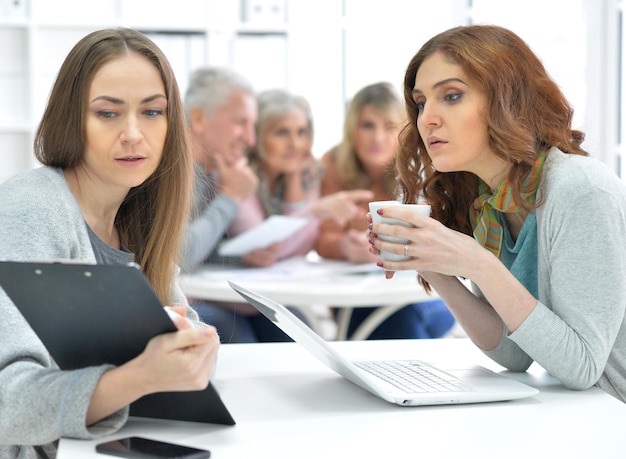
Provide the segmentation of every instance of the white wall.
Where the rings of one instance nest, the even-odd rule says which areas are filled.
[[[526,0],[515,3],[496,0],[473,0],[472,21],[476,23],[494,23],[511,29],[523,38],[540,57],[551,76],[555,79],[574,108],[574,128],[586,132],[586,139],[583,145],[591,155],[599,158],[613,166],[617,164],[618,76],[618,17],[617,0]]]
[[[575,108],[575,127],[587,132],[586,148],[613,166],[618,154],[618,130],[619,88],[618,0],[440,0],[433,2],[422,0],[250,0],[250,9],[256,4],[279,12],[273,16],[245,15],[253,21],[242,22],[241,0],[177,0],[175,8],[169,0],[100,0],[94,3],[81,0],[16,0],[23,8],[14,13],[15,0],[0,0],[0,178],[31,165],[32,136],[57,69],[70,47],[88,31],[106,26],[124,25],[168,34],[151,35],[164,50],[175,68],[181,89],[185,90],[187,76],[197,66],[208,64],[233,66],[248,76],[259,90],[283,86],[306,97],[312,105],[316,131],[314,154],[318,157],[340,140],[345,104],[360,87],[383,79],[400,87],[407,63],[423,43],[433,35],[455,25],[490,22],[509,27],[525,39],[541,58]]]

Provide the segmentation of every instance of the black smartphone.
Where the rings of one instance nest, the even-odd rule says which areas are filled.
[[[210,451],[145,438],[141,437],[127,437],[116,440],[98,444],[96,446],[96,452],[124,458],[149,459],[165,458],[170,459],[203,459],[210,458]]]

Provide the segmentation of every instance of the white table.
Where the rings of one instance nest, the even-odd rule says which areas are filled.
[[[407,304],[439,298],[435,293],[429,296],[417,282],[417,273],[413,271],[397,272],[393,279],[386,279],[382,270],[373,264],[363,265],[354,265],[346,262],[326,260],[310,255],[306,257],[298,257],[282,261],[269,268],[253,269],[208,265],[193,273],[180,275],[180,284],[187,297],[208,300],[234,302],[243,302],[242,298],[228,285],[228,281],[233,281],[285,305],[297,307],[303,311],[314,329],[319,330],[316,326],[316,318],[307,308],[313,305],[324,305],[341,308],[338,316],[336,339],[342,340],[346,338],[350,316],[353,308],[358,307],[381,306],[371,314],[349,338],[356,340],[365,339],[382,321]]]
[[[568,391],[538,366],[533,366],[527,374],[507,374],[542,391],[535,397],[514,401],[482,404],[428,407],[399,407],[380,400],[332,372],[296,343],[264,343],[260,344],[228,344],[221,347],[215,384],[238,424],[233,427],[157,420],[131,419],[123,429],[108,439],[137,435],[211,450],[213,459],[295,459],[346,458],[370,459],[435,458],[534,458],[596,458],[609,459],[626,457],[626,448],[623,439],[626,405],[597,388],[584,391]],[[447,363],[450,368],[456,365],[481,364],[497,371],[502,369],[486,357],[467,339],[440,339],[436,340],[346,341],[330,343],[350,358],[418,358]],[[86,441],[61,439],[58,459],[105,459],[94,452],[95,444],[105,440]]]

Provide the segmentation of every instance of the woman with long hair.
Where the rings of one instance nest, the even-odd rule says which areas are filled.
[[[403,84],[408,120],[401,134],[397,166],[404,200],[424,199],[432,207],[432,219],[391,208],[382,209],[383,216],[409,221],[415,228],[378,224],[371,224],[372,252],[383,250],[410,255],[411,260],[378,262],[390,277],[395,270],[416,269],[424,283],[438,292],[474,343],[495,361],[512,371],[524,371],[535,361],[571,389],[585,389],[596,385],[621,400],[626,400],[626,243],[626,186],[605,164],[588,156],[581,146],[584,134],[572,128],[572,108],[531,49],[515,34],[499,26],[475,26],[453,28],[430,39],[410,61]],[[409,240],[408,245],[383,242],[377,234],[391,235]],[[461,279],[471,280],[471,292]]]
[[[120,366],[104,365],[61,371],[8,297],[0,291],[0,308],[2,312],[0,358],[0,457],[56,457],[56,441],[61,437],[92,438],[113,433],[127,421],[129,404],[145,395],[157,392],[200,390],[207,386],[219,345],[215,328],[201,324],[176,284],[177,260],[191,192],[192,168],[183,109],[174,74],[163,53],[146,36],[129,29],[105,29],[88,34],[73,47],[61,67],[35,138],[35,155],[44,166],[15,175],[0,186],[0,259],[17,261],[62,259],[101,264],[138,264],[163,304],[181,316],[173,320],[179,331],[154,337],[139,356]],[[60,286],[71,291],[73,285]]]

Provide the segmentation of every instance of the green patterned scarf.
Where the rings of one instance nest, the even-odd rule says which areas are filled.
[[[498,220],[497,212],[514,213],[523,210],[513,199],[512,187],[508,179],[504,179],[492,195],[488,184],[481,180],[479,184],[479,195],[475,200],[470,208],[470,220],[472,224],[474,238],[482,245],[499,258],[504,230]],[[520,188],[520,194],[524,204],[531,206],[535,203],[537,190],[546,156],[546,152],[539,152],[532,170],[523,181]]]

